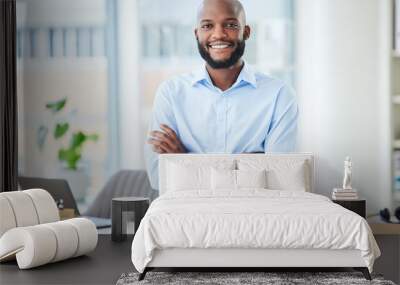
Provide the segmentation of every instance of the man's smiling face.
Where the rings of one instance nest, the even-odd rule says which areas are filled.
[[[197,39],[199,51],[204,60],[213,68],[228,68],[236,64],[243,54],[245,47],[245,42],[250,34],[250,28],[245,25],[245,15],[242,7],[237,1],[221,0],[206,0],[199,11],[197,28],[195,30],[195,34]]]

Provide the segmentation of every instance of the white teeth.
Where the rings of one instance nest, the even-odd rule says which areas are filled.
[[[218,49],[223,49],[229,47],[229,45],[211,45],[211,48]]]

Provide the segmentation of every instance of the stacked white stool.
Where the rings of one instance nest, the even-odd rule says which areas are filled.
[[[76,218],[63,221],[59,221],[59,213],[54,200],[48,192],[42,189],[29,189],[31,190],[7,192],[0,193],[0,262],[16,259],[20,269],[26,269],[83,255],[95,249],[98,239],[96,227],[90,220],[83,218]]]

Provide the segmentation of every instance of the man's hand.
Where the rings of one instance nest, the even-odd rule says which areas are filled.
[[[187,152],[185,148],[178,138],[175,132],[170,128],[167,125],[161,124],[160,127],[164,132],[158,131],[151,131],[150,134],[151,138],[147,142],[152,145],[153,151],[160,154],[167,153],[185,153]]]

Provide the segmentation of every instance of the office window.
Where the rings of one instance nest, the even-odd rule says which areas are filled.
[[[110,62],[106,50],[112,50],[112,41],[106,41],[110,20],[107,8],[109,2],[105,0],[80,1],[76,0],[17,0],[17,76],[19,108],[19,175],[67,179],[77,200],[82,204],[89,203],[101,189],[109,176],[116,169],[110,169],[109,158],[114,154],[110,145],[110,130],[116,124],[111,118],[112,107],[110,103],[117,94],[109,87]]]

